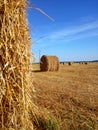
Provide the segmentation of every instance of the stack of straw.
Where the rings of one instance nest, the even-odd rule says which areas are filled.
[[[30,38],[29,34],[28,23],[26,17],[27,0],[0,0],[0,130],[33,130],[33,126],[30,118],[29,111],[30,107],[33,106],[35,107],[31,101],[30,92],[31,94],[30,68]]]

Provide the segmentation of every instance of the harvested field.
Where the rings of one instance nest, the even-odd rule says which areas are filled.
[[[72,66],[60,66],[60,70],[57,72],[41,72],[39,68],[39,65],[33,65],[34,72],[33,73],[34,77],[35,93],[37,97],[35,98],[34,99],[37,105],[43,108],[47,108],[54,115],[58,121],[60,126],[60,130],[98,130],[98,63],[91,63],[87,65],[83,65],[75,64]]]

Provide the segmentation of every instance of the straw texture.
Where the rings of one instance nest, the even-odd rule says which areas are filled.
[[[30,68],[30,55],[31,57],[30,50],[30,38],[29,34],[28,23],[26,17],[27,0],[0,0],[0,130],[33,130],[33,126],[30,118],[29,111],[31,106],[35,107],[33,103],[32,104],[31,99],[30,95],[31,93]]]
[[[41,58],[40,63],[40,67],[41,71],[58,71],[59,69],[59,60],[57,56],[49,56],[43,55]]]

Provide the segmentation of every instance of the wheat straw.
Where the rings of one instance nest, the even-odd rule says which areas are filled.
[[[34,105],[31,101],[30,96],[31,92],[30,69],[30,43],[31,43],[29,34],[28,23],[26,17],[26,13],[27,1],[25,0],[1,0],[0,3],[0,130],[11,130],[9,129],[18,130],[33,130],[33,126],[29,115],[30,108],[32,105],[32,109],[36,107]]]

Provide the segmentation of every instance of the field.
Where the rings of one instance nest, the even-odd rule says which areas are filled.
[[[44,110],[45,108],[50,111],[57,121],[60,127],[59,129],[62,130],[98,130],[98,63],[90,63],[86,65],[84,64],[73,64],[70,66],[66,64],[64,65],[60,64],[60,70],[57,72],[41,72],[38,64],[34,65],[33,66],[32,73],[33,77],[35,90],[34,91],[36,96],[34,98],[36,104]],[[56,130],[56,128],[52,129],[51,127],[49,130]]]

